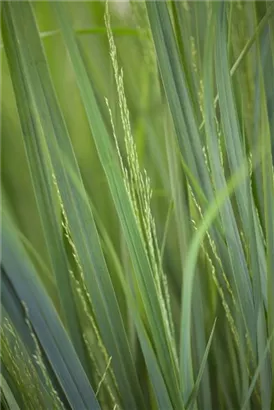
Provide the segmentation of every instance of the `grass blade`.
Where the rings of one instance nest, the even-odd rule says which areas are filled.
[[[85,107],[88,119],[92,133],[100,159],[107,177],[109,186],[114,202],[123,230],[129,250],[135,271],[137,283],[141,291],[143,301],[147,315],[147,318],[162,368],[163,373],[168,381],[170,391],[175,391],[172,395],[177,406],[181,406],[181,400],[178,386],[175,362],[172,356],[171,348],[170,346],[168,352],[162,347],[170,345],[162,317],[162,313],[152,272],[143,243],[124,184],[108,133],[102,120],[101,114],[98,109],[93,90],[87,75],[76,40],[66,17],[64,8],[61,3],[56,3],[55,6],[66,46],[75,71],[78,84]]]
[[[6,277],[13,287],[19,301],[24,301],[28,310],[29,317],[38,339],[68,400],[73,408],[100,409],[94,393],[72,345],[49,299],[45,293],[34,272],[32,267],[19,243],[6,216],[4,215],[2,229],[3,229],[3,252],[2,263]],[[21,261],[25,261],[24,265]]]
[[[13,5],[7,2],[3,6],[3,28],[2,26],[4,44],[12,75],[13,84],[16,91],[17,104],[27,153],[38,207],[43,228],[46,242],[51,262],[51,268],[55,275],[58,289],[63,289],[59,293],[62,309],[61,314],[68,328],[78,353],[81,357],[82,363],[86,363],[83,342],[80,336],[80,329],[78,325],[78,320],[70,283],[69,273],[69,267],[62,239],[61,223],[60,216],[56,207],[56,201],[53,190],[51,165],[43,151],[43,145],[39,128],[39,124],[35,110],[33,98],[29,95],[26,74],[22,62],[23,57],[22,52],[18,47],[14,47],[14,44],[18,44],[18,34],[16,31],[16,23],[14,19],[13,11],[18,10],[19,14],[23,8],[28,6],[19,4]]]
[[[17,47],[13,49],[21,58],[20,62],[27,84],[27,97],[31,104],[34,100],[39,122],[43,132],[42,143],[45,157],[49,157],[56,180],[60,204],[66,217],[68,226],[76,251],[80,266],[83,272],[93,303],[93,307],[104,342],[111,356],[115,374],[127,406],[133,408],[137,406],[136,401],[141,403],[141,394],[119,309],[100,244],[98,235],[75,157],[69,137],[53,88],[31,8],[28,2],[20,3],[6,3],[5,8],[14,18],[16,29],[15,36],[20,35],[20,42],[14,40]],[[76,181],[72,180],[68,171],[70,166],[76,177]],[[83,193],[80,197],[77,193],[75,183],[79,184]],[[30,135],[31,140],[36,137],[34,135]]]
[[[5,402],[6,400],[7,406],[8,408],[12,410],[20,410],[20,408],[7,382],[3,376],[2,374],[1,377],[1,402],[3,399],[3,395],[4,397]]]

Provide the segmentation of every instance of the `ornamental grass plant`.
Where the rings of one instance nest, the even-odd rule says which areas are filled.
[[[5,410],[173,410],[270,410],[274,408],[274,195],[273,172],[274,126],[274,2],[145,1],[132,2],[6,1],[1,3],[1,393],[1,407]]]

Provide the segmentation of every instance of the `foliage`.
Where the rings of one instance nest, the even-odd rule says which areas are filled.
[[[274,187],[273,182],[274,112],[273,76],[274,72],[273,2],[135,2],[131,3],[75,2],[26,2],[6,1],[1,4],[2,95],[1,100],[2,169],[1,352],[1,406],[5,409],[223,409],[271,409],[273,405],[274,309]]]

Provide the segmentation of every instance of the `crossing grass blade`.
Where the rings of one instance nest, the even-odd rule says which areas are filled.
[[[262,367],[264,366],[267,355],[270,349],[270,346],[273,339],[274,334],[272,330],[272,333],[269,338],[266,345],[265,346],[263,353],[260,358],[260,360],[252,378],[249,389],[246,396],[242,406],[240,410],[245,410],[247,407],[251,396],[253,392]]]
[[[186,406],[187,409],[191,409],[196,400],[201,381],[203,376],[207,360],[208,360],[208,356],[211,345],[216,323],[216,319],[215,319],[210,335],[203,357],[197,378],[195,382],[193,390]],[[201,404],[204,405],[205,403]]]
[[[238,172],[232,176],[228,184],[221,190],[219,192],[215,199],[209,207],[199,228],[193,238],[186,261],[185,268],[186,273],[184,285],[182,288],[182,297],[180,335],[180,355],[183,365],[181,369],[184,375],[184,380],[186,380],[188,373],[191,369],[192,364],[191,357],[191,302],[193,290],[194,277],[195,273],[197,260],[201,243],[212,223],[217,216],[220,209],[228,198],[247,175],[248,171],[246,162],[244,162]],[[188,380],[189,385],[192,383]]]

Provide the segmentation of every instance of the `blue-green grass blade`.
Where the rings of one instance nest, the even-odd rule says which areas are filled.
[[[233,268],[232,285],[240,305],[242,306],[242,313],[245,324],[250,320],[250,313],[254,310],[252,298],[251,282],[248,271],[244,253],[241,242],[240,236],[231,203],[228,197],[220,211],[223,229],[225,234],[228,247],[228,252],[231,259]],[[215,35],[214,24],[214,18],[208,28],[210,31],[206,46],[206,54],[207,58],[205,66],[204,80],[205,92],[205,126],[207,138],[207,142],[209,149],[209,157],[212,173],[213,182],[217,191],[226,187],[226,181],[223,168],[220,157],[215,122],[215,114],[213,110],[214,103],[213,100],[213,88],[214,90],[212,61],[213,55],[213,39]],[[249,330],[255,328],[250,325]],[[229,219],[230,223],[226,224]],[[223,43],[223,48],[225,43]]]
[[[274,303],[273,299],[274,283],[274,214],[273,216],[274,202],[273,162],[273,128],[272,124],[273,118],[273,97],[270,91],[273,84],[273,72],[274,68],[273,47],[273,41],[271,35],[273,31],[273,23],[265,28],[264,35],[261,40],[259,49],[258,76],[258,87],[261,98],[261,105],[258,107],[261,118],[259,129],[262,145],[265,146],[265,152],[262,153],[262,165],[261,170],[262,174],[263,208],[263,214],[265,230],[266,248],[267,285],[268,299],[267,311],[268,329],[268,335],[271,335],[274,327]],[[270,346],[270,356],[273,362],[274,352],[274,344],[272,339]],[[268,396],[273,394],[273,381],[272,383],[272,392],[268,391]]]
[[[1,330],[1,362],[5,364],[13,381],[13,387],[18,386],[13,390],[16,395],[20,390],[20,397],[21,395],[26,406],[29,400],[30,407],[46,408],[50,408],[54,406],[55,410],[62,410],[62,404],[56,392],[54,397],[52,396],[53,388],[53,384],[49,385],[46,384],[50,378],[46,379],[40,364],[36,361],[37,350],[35,349],[32,353],[28,349],[28,345],[22,342],[20,335],[12,323],[6,310],[2,307]],[[5,272],[2,271],[3,278],[5,278]],[[58,404],[56,407],[57,402],[54,400],[58,398]]]
[[[268,340],[262,355],[261,356],[257,367],[254,373],[250,384],[249,389],[241,407],[241,410],[246,410],[246,407],[249,405],[249,401],[252,394],[256,385],[256,383],[260,375],[260,373],[262,366],[264,366],[267,355],[270,350],[270,346],[273,340],[274,333],[273,329],[272,332]]]
[[[2,251],[2,265],[7,279],[13,288],[19,302],[23,301],[26,306],[30,322],[41,345],[44,353],[48,360],[72,408],[79,409],[84,409],[99,410],[100,407],[96,399],[95,395],[68,336],[60,321],[56,312],[50,300],[44,290],[34,270],[14,232],[8,218],[4,215],[2,223],[2,232],[3,236]]]
[[[1,396],[1,400],[2,400],[2,396],[3,394],[6,401],[8,406],[9,406],[10,410],[20,410],[20,408],[12,392],[12,391],[3,375],[1,375],[1,392],[2,392]]]
[[[216,63],[217,85],[219,93],[220,109],[223,128],[226,137],[225,142],[227,147],[226,151],[231,172],[235,172],[241,165],[246,156],[244,139],[241,133],[237,116],[231,81],[228,69],[228,58],[226,49],[224,45],[226,41],[225,7],[221,6],[219,10],[219,15],[216,34],[217,41],[216,48]],[[249,182],[247,178],[240,187],[236,190],[235,195],[242,224],[244,235],[251,259],[251,270],[254,275],[259,277],[255,278],[261,284],[266,303],[265,274],[263,268],[265,264],[265,256],[264,252],[263,239],[260,234],[258,218],[255,209]],[[253,303],[252,299],[249,274],[242,258],[237,261],[241,265],[243,283],[243,287],[239,294],[245,304],[243,313],[248,327],[248,331],[251,338],[252,347],[255,352],[256,338],[254,322],[254,317],[251,312]],[[256,303],[260,292],[260,284],[257,288]],[[264,143],[261,148],[266,148]]]
[[[167,6],[165,2],[148,2],[146,3],[152,32],[156,49],[157,57],[165,91],[169,105],[179,145],[184,159],[191,170],[195,178],[200,182],[205,194],[209,200],[212,196],[212,190],[207,169],[205,165],[197,120],[195,114],[190,97],[188,88],[185,76],[184,69],[181,64]]]

